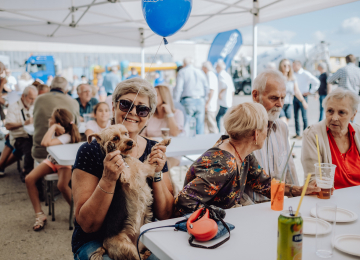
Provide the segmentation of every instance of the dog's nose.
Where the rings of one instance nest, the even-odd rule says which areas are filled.
[[[133,141],[131,140],[127,142],[128,147],[129,146],[132,146],[133,145]]]

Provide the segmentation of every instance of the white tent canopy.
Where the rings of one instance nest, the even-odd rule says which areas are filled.
[[[140,27],[144,29],[144,46],[158,45],[162,39],[150,30],[143,17],[141,7],[141,1],[137,0],[64,0],[60,1],[52,0],[1,0],[0,11],[0,40],[21,40],[89,44],[101,45],[141,47]],[[193,10],[187,23],[180,32],[168,38],[170,42],[181,39],[187,39],[198,36],[225,31],[253,24],[253,13],[259,13],[259,23],[300,14],[356,1],[354,0],[258,0],[258,11],[254,6],[254,0],[193,0]]]
[[[17,0],[1,0],[0,11],[0,40],[20,40],[44,42],[72,43],[117,46],[123,46],[142,47],[142,61],[144,58],[144,51],[143,47],[157,45],[161,42],[161,38],[153,33],[147,25],[143,17],[140,0]],[[186,25],[176,34],[168,38],[169,42],[230,30],[254,24],[254,47],[257,43],[257,28],[255,24],[300,14],[356,1],[357,0],[193,0],[193,7],[191,15]],[[255,47],[252,61],[256,64],[257,55]],[[255,70],[253,76],[257,75]]]

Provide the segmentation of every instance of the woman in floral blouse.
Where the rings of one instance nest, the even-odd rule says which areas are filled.
[[[252,152],[256,150],[261,149],[267,136],[268,115],[264,107],[257,103],[243,103],[235,107],[227,113],[224,118],[224,126],[229,136],[222,136],[217,143],[194,162],[187,173],[183,189],[175,199],[175,216],[180,216],[194,211],[202,203],[213,205],[226,209],[239,206],[246,185],[249,185],[253,190],[270,198],[270,176],[265,173],[258,163]],[[320,188],[318,188],[315,181],[307,186],[306,194],[311,194],[319,192]],[[291,194],[294,196],[300,196],[303,186],[291,186],[296,192]],[[286,184],[287,188],[291,185]]]
[[[199,203],[205,203],[226,209],[239,206],[244,189],[246,185],[250,185],[253,190],[270,198],[270,178],[259,165],[252,152],[262,148],[267,135],[268,114],[262,105],[255,103],[243,103],[235,107],[225,115],[224,122],[225,129],[229,136],[222,136],[218,142],[201,156],[197,160],[190,168],[187,173],[183,189],[175,200],[175,215],[178,216],[194,211]]]

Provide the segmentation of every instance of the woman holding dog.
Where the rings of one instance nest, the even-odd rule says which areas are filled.
[[[195,211],[199,204],[204,203],[226,209],[241,206],[241,202],[245,187],[248,185],[255,191],[270,198],[270,177],[260,166],[252,152],[256,150],[261,149],[267,136],[268,119],[268,115],[264,107],[257,103],[244,103],[234,107],[225,114],[224,121],[224,127],[229,136],[223,135],[216,144],[197,159],[189,169],[187,173],[183,189],[175,200],[175,215],[180,216]],[[309,185],[306,193],[308,194],[319,189],[313,185]],[[293,186],[293,189],[302,190],[302,187]]]
[[[90,144],[86,143],[81,146],[78,152],[74,167],[72,179],[73,195],[75,207],[75,228],[72,240],[72,248],[75,259],[88,259],[94,251],[103,245],[102,232],[102,226],[112,201],[116,183],[126,166],[118,150],[110,153],[105,156],[102,152],[99,144],[94,140]],[[149,185],[153,191],[153,213],[154,217],[161,220],[170,218],[172,213],[174,200],[166,162],[166,150],[165,146],[158,146],[151,153],[151,149],[156,143],[156,141],[152,141],[140,136],[139,133],[147,124],[149,119],[154,113],[157,105],[156,92],[154,88],[145,80],[138,78],[134,78],[119,83],[112,96],[114,121],[115,124],[122,124],[127,128],[130,137],[136,144],[130,155],[143,161],[149,156],[150,162],[158,165],[156,169],[155,178]],[[152,254],[148,259],[157,259]],[[106,254],[103,259],[110,259]]]

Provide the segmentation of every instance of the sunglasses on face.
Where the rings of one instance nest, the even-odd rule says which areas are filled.
[[[119,109],[124,112],[128,112],[130,113],[135,106],[136,110],[136,114],[140,117],[147,117],[149,114],[151,109],[148,107],[144,105],[134,105],[132,101],[126,100],[119,100],[115,102],[119,102]]]

